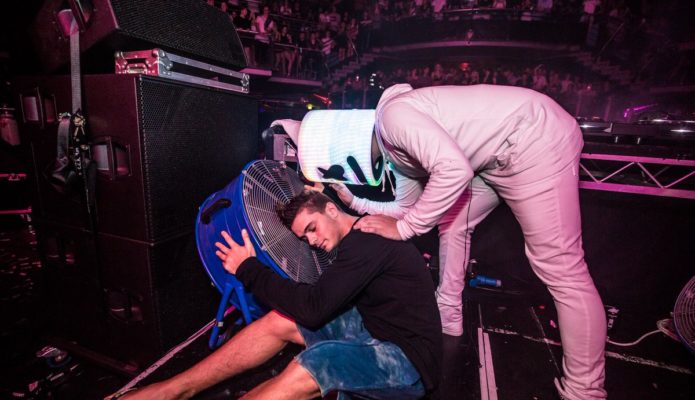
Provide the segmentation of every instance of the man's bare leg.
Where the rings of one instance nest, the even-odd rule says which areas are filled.
[[[269,380],[258,386],[242,398],[242,400],[269,399],[277,400],[312,399],[320,396],[320,390],[318,385],[314,379],[305,368],[293,360],[281,374]]]
[[[295,322],[286,318],[275,312],[271,312],[254,322],[235,335],[219,349],[189,369],[165,381],[151,385],[122,397],[122,399],[133,400],[142,399],[154,400],[187,399],[205,389],[242,372],[262,364],[276,354],[290,342],[304,345],[303,339],[296,326]]]

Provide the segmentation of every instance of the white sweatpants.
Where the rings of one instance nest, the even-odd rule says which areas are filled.
[[[437,300],[441,308],[445,306],[460,316],[462,309],[462,293],[465,283],[465,267],[468,263],[470,252],[472,234],[475,228],[499,203],[499,198],[492,188],[486,184],[480,176],[475,176],[470,185],[462,194],[454,205],[447,211],[438,224],[439,232],[439,255],[440,259],[439,284],[437,291]],[[442,317],[446,319],[447,315],[443,313]],[[450,322],[442,320],[444,325]],[[460,323],[458,317],[455,323]]]
[[[584,260],[578,190],[578,163],[582,144],[580,132],[572,132],[568,140],[559,145],[545,146],[541,142],[536,150],[527,148],[520,155],[514,152],[515,142],[501,157],[497,168],[485,170],[475,178],[456,204],[440,222],[440,285],[437,291],[438,303],[460,308],[465,276],[465,270],[470,250],[470,238],[475,226],[487,216],[499,203],[498,195],[506,201],[520,224],[525,240],[525,252],[535,273],[547,286],[554,300],[558,315],[559,328],[563,345],[564,396],[570,399],[601,399],[607,397],[604,389],[605,371],[604,349],[606,340],[606,324],[604,308]]]

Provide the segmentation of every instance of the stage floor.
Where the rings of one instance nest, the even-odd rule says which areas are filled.
[[[560,375],[562,356],[554,306],[545,288],[535,284],[507,279],[502,289],[469,288],[464,292],[465,314],[465,333],[463,337],[444,337],[444,365],[440,392],[431,399],[558,399],[552,380]],[[47,328],[38,318],[36,311],[44,301],[57,301],[42,298],[41,269],[35,251],[35,238],[28,224],[4,218],[0,234],[0,272],[2,335],[3,358],[0,381],[0,398],[17,398],[22,392],[25,398],[80,399],[99,399],[126,385],[133,377],[116,373],[74,354],[64,365],[49,366],[34,354],[46,344],[42,339]],[[638,344],[626,348],[607,344],[606,387],[612,399],[695,399],[695,357],[680,343],[659,332],[645,338]],[[259,383],[279,373],[301,348],[291,345],[276,357],[257,369],[224,382],[198,395],[196,399],[238,398]],[[656,329],[656,321],[670,316],[653,311],[661,308],[636,305],[610,304],[618,310],[609,333],[611,341],[632,342],[645,333]],[[185,347],[138,383],[145,384],[172,376],[209,354],[207,343],[209,333],[205,333]],[[231,313],[230,318],[235,319],[239,314]],[[235,333],[240,328],[235,326],[230,333]]]

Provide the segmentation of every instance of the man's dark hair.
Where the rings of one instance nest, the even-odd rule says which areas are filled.
[[[286,204],[278,203],[276,210],[277,214],[284,225],[291,230],[291,226],[298,214],[305,209],[311,212],[324,212],[326,206],[329,202],[334,203],[331,199],[323,193],[312,190],[304,190],[293,198]]]

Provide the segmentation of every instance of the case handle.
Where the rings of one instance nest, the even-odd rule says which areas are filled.
[[[230,207],[232,203],[229,199],[221,198],[216,200],[213,204],[204,210],[201,214],[201,221],[205,224],[209,223],[212,215],[216,212],[221,209]]]

